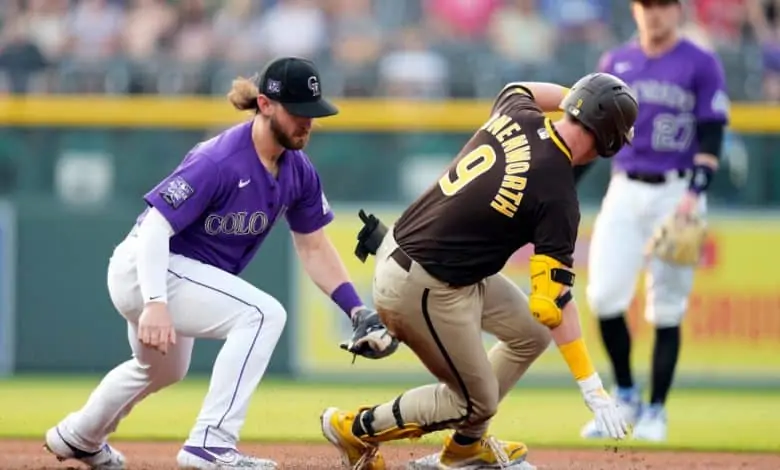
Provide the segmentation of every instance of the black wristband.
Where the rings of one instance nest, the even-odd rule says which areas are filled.
[[[698,145],[698,153],[703,153],[711,155],[716,158],[720,158],[725,131],[725,124],[718,122],[708,122],[707,121],[698,123],[697,127]]]
[[[696,194],[700,194],[707,190],[711,183],[714,176],[714,169],[705,165],[695,165],[693,169],[693,174],[690,180],[689,189]]]

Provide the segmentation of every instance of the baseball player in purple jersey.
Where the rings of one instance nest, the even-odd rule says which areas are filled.
[[[176,459],[180,468],[277,468],[273,461],[243,455],[236,449],[249,402],[265,371],[286,322],[285,308],[273,297],[238,277],[253,257],[274,225],[284,218],[292,232],[295,247],[302,264],[314,282],[351,318],[355,329],[351,351],[371,357],[382,357],[393,352],[398,342],[387,335],[375,312],[364,307],[336,251],[322,229],[334,218],[323,192],[318,174],[303,150],[308,141],[313,119],[337,114],[337,109],[321,96],[320,77],[312,62],[295,58],[284,58],[271,62],[257,80],[237,79],[228,97],[236,109],[255,111],[255,117],[195,146],[173,172],[143,197],[148,206],[124,241],[116,247],[108,268],[108,288],[112,302],[128,324],[128,338],[134,356],[108,373],[81,409],[69,415],[46,433],[46,448],[61,460],[75,459],[99,470],[125,469],[125,457],[105,442],[120,422],[140,400],[186,377],[195,337],[226,340],[215,361],[210,385],[197,420]]]
[[[644,248],[656,228],[672,214],[704,216],[706,208],[706,191],[716,170],[729,110],[723,67],[715,56],[680,36],[681,6],[678,0],[632,0],[633,13],[638,27],[638,38],[605,54],[600,62],[600,70],[619,76],[633,88],[640,102],[633,145],[624,147],[614,158],[612,177],[594,226],[590,248],[587,296],[591,309],[598,317],[602,339],[611,362],[616,383],[616,397],[629,423],[635,423],[633,435],[636,440],[663,441],[667,438],[667,420],[664,406],[672,383],[680,346],[680,325],[688,306],[696,267],[665,262],[653,256],[646,260]],[[643,405],[640,392],[633,379],[630,366],[631,340],[624,316],[630,305],[639,272],[646,269],[646,294],[645,317],[656,328],[649,404]],[[590,438],[604,437],[604,432],[591,421],[582,429],[582,436]]]

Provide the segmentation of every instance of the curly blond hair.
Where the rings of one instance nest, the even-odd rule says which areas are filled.
[[[259,89],[252,79],[248,78],[239,77],[234,79],[231,86],[231,90],[227,93],[227,97],[230,103],[238,110],[244,111],[249,110],[256,110],[258,107],[257,102],[257,98],[259,94]]]

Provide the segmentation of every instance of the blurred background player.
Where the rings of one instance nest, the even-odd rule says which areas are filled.
[[[636,424],[633,433],[634,439],[662,441],[667,439],[666,400],[672,384],[680,349],[681,323],[686,312],[693,283],[695,267],[672,264],[653,257],[645,258],[645,246],[657,226],[672,213],[685,214],[706,212],[706,192],[717,169],[729,108],[723,68],[715,55],[681,36],[682,5],[676,0],[631,0],[639,38],[608,52],[601,59],[598,69],[622,77],[636,92],[640,104],[633,145],[622,150],[613,160],[613,174],[594,226],[590,247],[587,296],[591,309],[598,318],[601,335],[613,369],[617,399],[625,413],[626,421]],[[643,407],[640,391],[632,375],[630,363],[631,340],[625,316],[632,300],[638,276],[643,267],[647,268],[645,318],[656,327],[649,404]],[[604,432],[591,421],[582,429],[582,436],[590,438],[604,437]],[[574,169],[579,180],[587,167]]]

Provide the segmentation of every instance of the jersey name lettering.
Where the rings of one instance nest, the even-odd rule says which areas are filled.
[[[490,206],[503,215],[509,218],[513,218],[517,211],[527,184],[527,177],[523,176],[530,168],[530,149],[527,136],[521,132],[522,128],[508,116],[501,114],[497,114],[482,127],[493,135],[502,146],[505,156],[506,165],[501,185]]]
[[[645,104],[652,104],[670,107],[683,112],[690,112],[696,107],[696,98],[695,94],[674,83],[655,80],[636,80],[631,84],[632,88],[636,91],[639,102]]]

